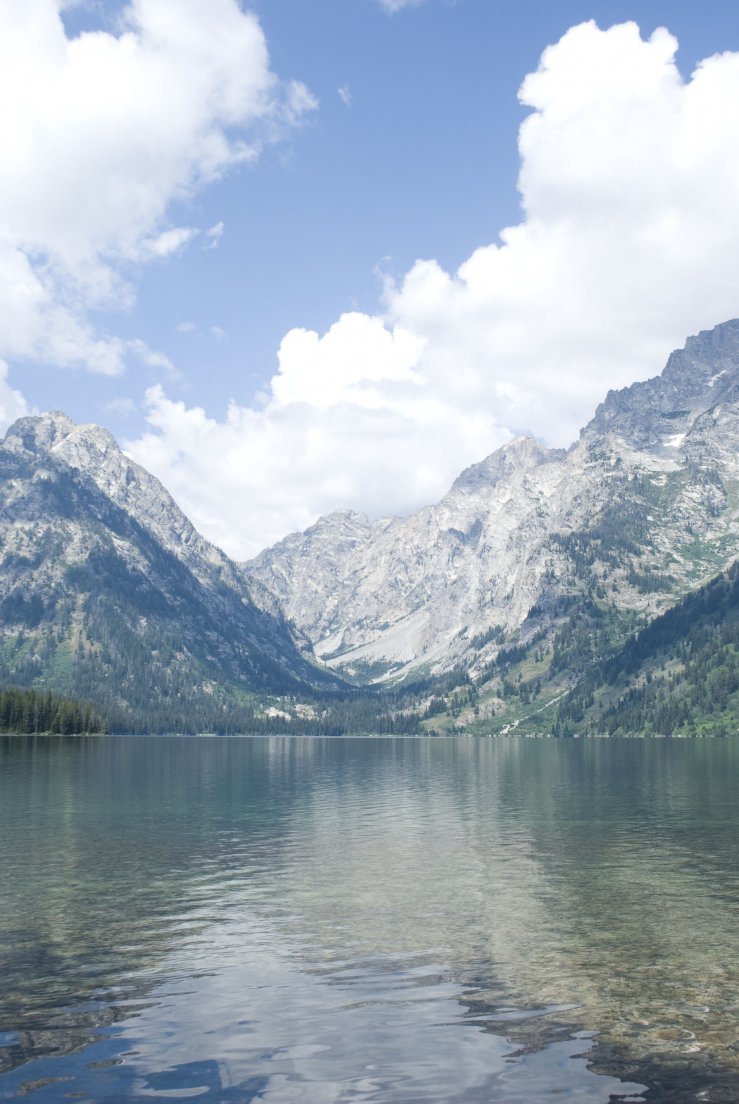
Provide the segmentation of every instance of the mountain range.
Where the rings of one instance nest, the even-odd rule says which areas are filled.
[[[689,338],[658,377],[609,394],[569,450],[549,449],[530,437],[519,437],[461,474],[441,501],[405,518],[370,519],[353,511],[334,512],[240,566],[199,536],[159,482],[122,453],[111,436],[98,426],[78,426],[58,412],[19,420],[0,446],[0,682],[53,689],[89,699],[126,727],[208,729],[274,715],[283,724],[323,716],[342,701],[374,698],[391,715],[435,731],[618,728],[609,718],[656,678],[662,698],[688,693],[675,674],[689,667],[689,654],[675,645],[675,633],[690,636],[691,616],[672,614],[672,639],[655,650],[638,644],[671,610],[680,611],[710,585],[722,587],[721,618],[734,619],[729,571],[739,552],[739,320]],[[655,714],[691,726],[709,698],[693,695],[691,711]],[[731,703],[725,693],[722,717],[731,716]],[[729,632],[722,658],[734,653]]]
[[[336,678],[304,657],[276,604],[253,583],[224,555],[199,535],[159,482],[122,453],[110,433],[97,426],[78,426],[61,413],[22,418],[11,427],[0,447],[0,677],[5,684],[42,686],[94,701],[129,727],[213,727],[236,705],[246,705],[254,693],[287,694],[336,685]]]
[[[341,512],[324,517],[304,533],[291,535],[243,568],[277,597],[287,617],[312,643],[317,657],[350,677],[363,681],[416,672],[440,673],[460,664],[474,673],[481,671],[510,635],[519,631],[525,639],[540,630],[542,618],[575,597],[610,604],[621,614],[653,616],[733,560],[739,550],[739,322],[733,321],[689,339],[684,349],[672,354],[661,376],[609,394],[570,450],[549,450],[530,437],[520,437],[462,473],[441,501],[408,518],[385,518],[372,522],[359,513]]]

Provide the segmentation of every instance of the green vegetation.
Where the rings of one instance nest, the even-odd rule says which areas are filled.
[[[25,734],[48,733],[67,735],[101,733],[105,731],[105,722],[97,709],[90,704],[59,697],[51,693],[25,689],[11,688],[0,691],[0,732]]]
[[[68,699],[93,701],[111,730],[149,731],[210,730],[247,718],[259,695],[286,696],[345,686],[341,678],[319,668],[297,650],[285,623],[256,607],[237,577],[222,565],[208,566],[196,558],[197,571],[160,541],[152,531],[106,496],[85,474],[49,460],[43,479],[33,479],[33,463],[23,456],[0,451],[0,481],[5,487],[20,479],[27,489],[8,506],[8,518],[20,535],[18,548],[0,546],[0,573],[3,583],[0,603],[0,685],[50,691]],[[66,562],[69,546],[76,547],[75,563]]]
[[[295,649],[285,623],[262,612],[222,573],[206,584],[143,527],[73,473],[57,472],[53,480],[34,482],[32,519],[57,517],[58,529],[38,527],[22,553],[6,551],[1,564],[8,581],[0,606],[0,685],[24,687],[5,716],[6,730],[57,731],[268,733],[298,732],[311,735],[542,731],[558,733],[719,733],[736,731],[739,709],[739,568],[732,568],[649,623],[647,619],[670,602],[690,578],[706,580],[715,557],[725,563],[729,550],[686,528],[688,543],[667,553],[650,544],[650,535],[688,490],[704,504],[706,518],[721,512],[736,487],[724,487],[715,470],[690,467],[662,475],[628,475],[616,465],[613,470],[610,500],[588,528],[555,534],[539,601],[515,633],[495,625],[471,638],[472,650],[485,651],[472,676],[460,669],[439,677],[427,673],[367,686],[368,679],[389,673],[387,663],[356,665],[350,680],[313,664]],[[64,566],[65,519],[89,513],[86,558]],[[8,480],[21,462],[11,456],[4,461]]]
[[[63,632],[57,607],[53,625],[41,625],[5,639],[0,666],[26,672],[30,683],[46,678],[74,688],[75,694],[96,702],[97,708],[83,707],[38,690],[4,719],[6,730],[97,731],[106,730],[135,732],[298,733],[309,735],[450,733],[454,732],[547,731],[556,734],[721,734],[735,731],[739,720],[739,566],[734,566],[648,624],[641,613],[619,609],[610,601],[566,596],[543,608],[533,608],[521,634],[512,635],[474,680],[462,669],[392,685],[325,688],[287,685],[283,693],[266,695],[218,678],[177,637],[156,621],[135,633],[126,617],[112,615],[103,596],[87,597],[82,618],[69,608]],[[38,710],[41,702],[67,703],[51,720]],[[500,629],[487,639],[502,642]]]
[[[218,687],[206,689],[197,697],[192,688],[185,701],[152,701],[149,710],[142,701],[139,709],[129,711],[98,686],[96,696],[98,705],[82,708],[76,701],[39,689],[14,690],[2,692],[4,696],[10,695],[0,718],[0,731],[45,732],[80,732],[91,731],[124,732],[137,734],[179,732],[213,732],[227,734],[242,732],[275,733],[289,731],[299,723],[300,730],[317,734],[333,734],[341,729],[339,715],[349,721],[365,716],[377,718],[382,731],[408,731],[402,722],[394,723],[390,717],[383,721],[382,712],[375,703],[363,710],[350,703],[337,703],[337,710],[323,708],[306,716],[296,709],[294,698],[258,700],[254,695],[243,695],[241,702]],[[60,703],[73,719],[48,721],[46,706],[41,714],[38,706],[50,700],[56,705]],[[420,722],[412,729],[418,732]]]
[[[612,603],[571,595],[532,610],[518,639],[512,638],[477,675],[465,709],[455,708],[451,696],[433,698],[429,709],[438,730],[478,733],[515,732],[545,732],[561,736],[577,734],[622,735],[730,735],[739,731],[739,561],[704,586],[686,596],[651,622],[639,611],[619,609]]]
[[[558,707],[553,729],[563,735],[575,730],[620,734],[728,735],[739,730],[739,562],[732,567],[652,621],[614,655],[595,666]]]

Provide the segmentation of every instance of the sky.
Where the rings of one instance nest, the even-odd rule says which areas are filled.
[[[607,391],[656,374],[687,336],[739,314],[739,10],[724,2],[481,0],[35,0],[0,0],[0,431],[20,415],[54,409],[110,429],[130,455],[156,474],[203,534],[241,560],[336,509],[403,515],[440,498],[460,471],[524,431],[553,446],[569,446]]]

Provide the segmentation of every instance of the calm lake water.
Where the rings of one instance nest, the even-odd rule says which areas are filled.
[[[276,1104],[347,1102],[636,1102],[739,1101],[739,742],[647,740],[196,738],[36,738],[0,737],[0,1100],[29,1096],[31,1101],[267,1101]]]

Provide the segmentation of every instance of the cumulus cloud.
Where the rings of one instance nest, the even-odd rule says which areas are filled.
[[[308,527],[320,513],[354,504],[376,515],[407,509],[410,498],[416,504],[435,496],[448,477],[449,450],[460,449],[460,441],[469,438],[473,453],[478,456],[489,446],[489,422],[483,414],[478,418],[447,409],[441,400],[419,394],[413,402],[410,396],[395,409],[347,402],[317,407],[305,402],[283,405],[273,400],[264,410],[231,404],[225,423],[208,417],[203,409],[169,399],[159,384],[146,392],[150,432],[125,446],[135,459],[160,476],[203,533],[237,558],[246,558],[290,530]],[[437,449],[428,449],[428,435],[437,435]]]
[[[64,0],[25,0],[20,4],[0,4],[0,146],[4,152],[0,182],[0,354],[10,361],[31,357],[60,365],[78,365],[110,374],[122,369],[126,343],[94,331],[89,321],[90,309],[131,306],[135,294],[130,283],[131,266],[171,256],[195,236],[196,228],[167,226],[167,210],[236,164],[256,158],[263,143],[272,140],[315,106],[310,93],[300,83],[281,84],[270,69],[265,37],[255,16],[242,10],[237,0],[210,0],[207,5],[189,0],[131,0],[122,9],[119,33],[96,31],[68,38],[61,17]],[[206,235],[213,244],[221,234],[216,226]]]
[[[3,434],[14,421],[28,413],[27,405],[22,395],[17,391],[11,388],[7,381],[7,365],[0,359],[0,434]]]
[[[685,82],[675,65],[676,40],[664,29],[644,40],[633,22],[602,30],[591,22],[573,28],[543,54],[538,70],[524,79],[519,98],[531,111],[520,130],[522,221],[500,232],[499,242],[479,248],[452,274],[432,260],[418,261],[401,281],[386,283],[382,315],[344,314],[323,336],[297,329],[285,336],[280,351],[280,366],[259,406],[232,406],[224,423],[170,401],[161,389],[148,393],[150,432],[132,446],[137,457],[159,474],[206,533],[241,556],[341,505],[377,513],[407,511],[439,496],[463,466],[480,458],[515,432],[530,431],[556,446],[569,444],[607,390],[659,372],[667,356],[688,334],[739,314],[739,53],[709,57]]]
[[[204,411],[170,400],[159,385],[147,391],[149,432],[127,446],[137,460],[158,474],[204,532],[232,554],[243,558],[294,528],[305,528],[322,512],[354,504],[377,514],[404,510],[434,497],[454,470],[511,436],[485,411],[474,412],[447,402],[444,394],[434,394],[420,368],[425,340],[396,326],[391,330],[378,318],[355,312],[344,315],[322,338],[312,331],[294,330],[285,336],[279,351],[279,368],[261,407],[251,408],[232,403],[225,423],[207,417]]]

